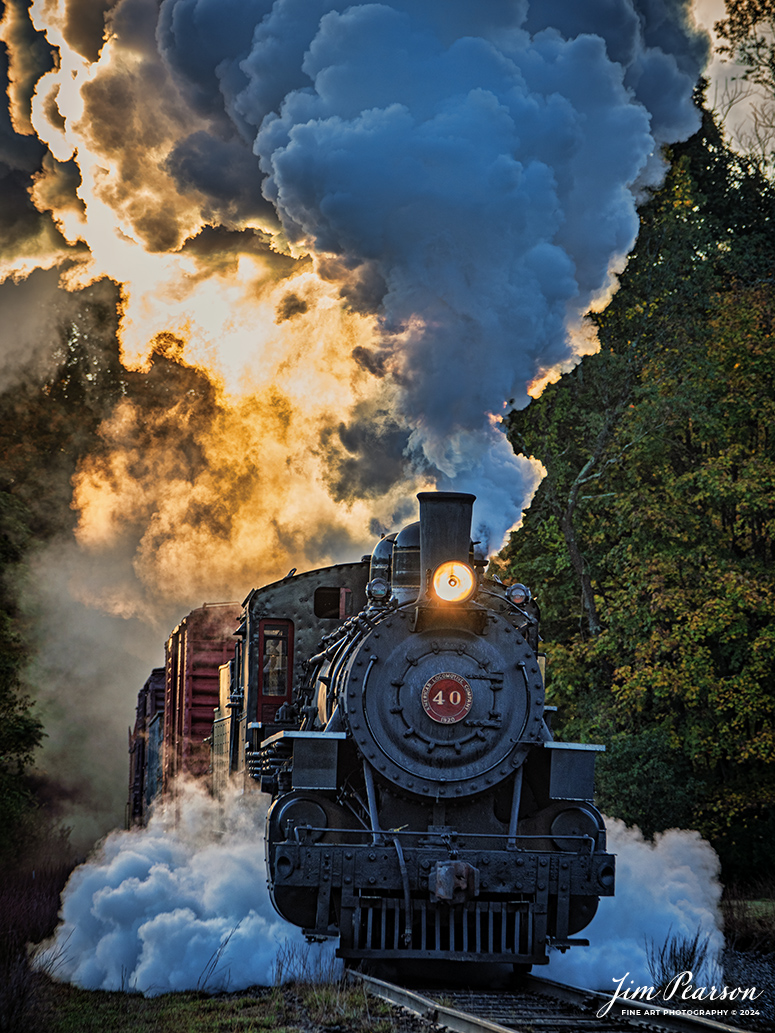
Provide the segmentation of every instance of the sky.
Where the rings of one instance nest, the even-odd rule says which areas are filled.
[[[733,145],[745,152],[759,153],[754,128],[756,107],[769,106],[763,92],[743,81],[745,69],[725,55],[719,54],[714,50],[719,41],[714,29],[716,23],[726,16],[725,0],[694,0],[694,17],[707,31],[714,47],[704,73],[709,83],[707,102],[721,119]]]
[[[298,569],[359,556],[383,533],[415,517],[415,492],[435,487],[476,493],[474,536],[485,554],[498,550],[527,507],[544,471],[535,457],[513,455],[500,421],[597,345],[587,314],[606,305],[638,232],[637,202],[662,176],[661,145],[687,138],[699,125],[691,91],[709,56],[710,41],[685,0],[483,0],[408,0],[355,4],[315,0],[7,0],[0,32],[5,44],[8,104],[0,128],[0,385],[12,388],[50,355],[59,325],[77,323],[80,299],[118,292],[120,353],[128,368],[144,369],[164,341],[210,381],[214,402],[205,415],[183,397],[152,418],[130,398],[120,401],[101,425],[99,454],[83,456],[72,485],[76,535],[37,555],[32,602],[42,634],[32,675],[49,733],[45,756],[52,769],[76,769],[82,785],[108,784],[93,828],[104,827],[118,807],[125,760],[117,726],[130,722],[132,701],[170,628],[195,604],[243,597],[250,588]],[[109,729],[110,759],[94,756],[88,726]],[[196,445],[197,464],[188,464],[183,442]],[[719,15],[705,2],[698,11],[706,23]]]

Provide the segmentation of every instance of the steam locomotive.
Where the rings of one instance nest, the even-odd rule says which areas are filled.
[[[250,593],[239,614],[236,633],[230,634],[237,611],[231,603],[195,611],[174,631],[167,645],[166,668],[154,672],[140,697],[135,735],[130,738],[130,821],[144,821],[156,793],[169,793],[183,771],[208,777],[216,795],[236,780],[245,789],[270,795],[265,843],[268,886],[277,912],[312,938],[339,937],[338,955],[346,959],[436,959],[508,962],[519,968],[548,962],[548,951],[589,942],[576,936],[594,917],[600,897],[614,895],[615,858],[606,852],[605,824],[592,802],[596,746],[555,741],[551,731],[552,708],[545,705],[538,608],[526,586],[487,578],[471,544],[472,495],[446,492],[420,493],[420,520],[381,540],[364,560],[296,574]]]

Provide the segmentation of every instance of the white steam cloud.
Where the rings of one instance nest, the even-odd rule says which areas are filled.
[[[59,977],[88,989],[137,989],[148,995],[183,989],[243,989],[252,985],[269,985],[274,981],[278,948],[305,961],[302,933],[276,916],[268,897],[264,864],[263,805],[250,798],[233,797],[225,807],[187,786],[177,801],[153,816],[147,828],[111,833],[90,859],[75,871],[64,891],[60,925],[52,942],[39,953],[38,964],[48,966]],[[711,963],[723,946],[718,909],[720,891],[717,856],[696,832],[673,830],[657,836],[654,843],[645,842],[639,831],[609,820],[609,847],[617,856],[616,897],[602,900],[598,914],[585,932],[592,945],[553,955],[549,967],[538,972],[575,984],[611,991],[627,972],[637,985],[653,984],[646,959],[649,939],[659,948],[669,935],[708,937]],[[331,944],[317,950],[321,969],[330,963]]]
[[[618,820],[606,819],[609,851],[616,854],[616,892],[614,898],[601,898],[597,915],[581,935],[590,941],[590,947],[572,949],[564,955],[554,954],[547,971],[548,977],[612,993],[619,981],[629,973],[623,987],[630,987],[629,979],[634,979],[634,986],[655,985],[648,963],[650,945],[658,950],[673,936],[691,941],[699,931],[701,940],[708,939],[707,969],[703,972],[694,971],[694,984],[700,984],[703,976],[718,974],[714,966],[724,945],[719,908],[722,889],[719,879],[720,864],[712,847],[695,831],[673,829],[656,835],[653,842],[647,842],[637,828],[629,828]]]
[[[75,870],[64,892],[60,924],[53,940],[38,955],[37,964],[50,970],[57,977],[88,989],[136,989],[149,996],[187,989],[234,989],[273,984],[279,947],[304,943],[301,932],[278,917],[269,900],[264,863],[263,822],[266,808],[232,800],[226,810],[194,788],[187,787],[166,810],[155,813],[146,829],[111,833],[88,861]]]

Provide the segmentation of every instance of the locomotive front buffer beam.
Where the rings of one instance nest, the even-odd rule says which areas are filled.
[[[589,841],[579,843],[579,852],[513,848],[455,848],[449,841],[416,843],[386,832],[381,842],[320,842],[323,829],[296,828],[294,838],[275,845],[271,852],[272,893],[277,910],[289,920],[301,924],[310,940],[340,935],[339,956],[348,959],[368,958],[482,960],[520,964],[546,964],[548,946],[562,950],[589,942],[571,935],[586,926],[595,912],[598,896],[613,896],[615,856],[593,852]],[[298,901],[304,900],[307,922],[299,922]]]

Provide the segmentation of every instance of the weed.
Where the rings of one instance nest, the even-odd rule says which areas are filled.
[[[6,871],[0,876],[0,913],[2,920],[0,931],[0,1033],[32,1033],[44,1024],[39,998],[41,976],[34,968],[27,944],[50,935],[56,925],[60,893],[72,866],[52,863],[41,867]]]
[[[306,1015],[313,1024],[332,1030],[346,1029],[374,1031],[376,1033],[389,1030],[392,1025],[390,1021],[384,1021],[384,1017],[391,1014],[390,1009],[382,1002],[376,1001],[368,995],[362,984],[351,985],[342,978],[335,982],[320,984],[310,984],[299,987],[300,1003]]]
[[[332,983],[342,979],[342,963],[336,958],[333,952],[325,947],[308,943],[286,942],[279,947],[275,959],[274,984],[280,986],[287,983],[304,984]]]
[[[660,946],[651,938],[646,941],[647,964],[655,987],[658,991],[664,990],[674,977],[684,971],[690,971],[695,974],[699,973],[707,962],[712,960],[709,956],[709,936],[702,937],[700,926],[692,938],[681,934],[670,935],[670,928],[664,943]]]
[[[207,990],[216,975],[219,965],[228,946],[230,941],[237,931],[241,923],[239,921],[237,924],[222,941],[219,946],[213,953],[201,973],[197,982],[196,989],[202,991]],[[228,970],[221,982],[219,989],[227,989],[229,981],[229,975]]]
[[[388,1033],[393,1028],[392,1011],[387,1003],[370,997],[362,984],[351,984],[346,980],[341,962],[329,951],[311,946],[295,943],[283,945],[278,951],[275,970],[275,984],[286,986],[286,993],[291,992],[304,1019],[304,1026],[314,1025],[330,1031],[351,1030],[357,1033]]]
[[[38,974],[32,970],[27,953],[26,946],[23,942],[6,940],[0,947],[0,1033],[30,1033],[40,1027],[41,1021],[38,1004]]]

